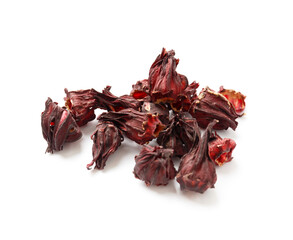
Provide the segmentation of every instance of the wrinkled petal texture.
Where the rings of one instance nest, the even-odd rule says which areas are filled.
[[[167,107],[165,105],[161,104],[157,104],[150,102],[146,101],[145,103],[144,101],[141,110],[142,112],[149,113],[153,115],[157,115],[162,123],[166,125],[167,124],[169,123],[169,111]]]
[[[171,102],[171,106],[174,111],[177,112],[182,112],[180,111],[188,112],[190,108],[191,104],[196,97],[197,97],[196,90],[198,88],[199,84],[194,81],[195,82],[193,82],[187,86],[181,94],[179,94],[174,102]]]
[[[193,191],[201,193],[205,192],[209,188],[213,188],[217,178],[214,162],[210,158],[208,152],[208,141],[210,138],[211,130],[216,123],[216,120],[215,120],[209,124],[202,137],[198,145],[193,149],[189,152],[183,156],[180,164],[178,173],[176,177],[177,182],[179,183],[182,190],[187,189],[185,190]]]
[[[218,120],[217,124],[213,126],[215,130],[225,130],[229,128],[229,127],[235,130],[238,124],[236,120],[239,116],[235,111],[234,107],[231,104],[223,95],[212,90],[207,87],[202,90],[198,97],[193,102],[190,111],[191,115],[197,119],[198,125],[202,128],[206,128],[209,123],[216,119]]]
[[[53,151],[58,151],[62,150],[65,142],[72,142],[78,140],[82,135],[80,129],[72,116],[69,111],[65,109],[58,106],[57,103],[53,102],[49,97],[45,104],[45,110],[41,116],[41,122],[43,137],[47,141],[48,145],[46,152],[50,152],[53,153]]]
[[[167,185],[170,180],[175,178],[176,172],[174,165],[171,159],[173,153],[173,149],[165,149],[159,146],[151,147],[153,146],[146,145],[139,154],[135,158],[136,163],[134,169],[134,173],[135,177],[145,182],[147,186],[152,185]]]
[[[156,59],[152,65],[149,72],[149,80],[150,92],[153,102],[170,102],[175,101],[178,95],[183,92],[186,87],[188,86],[188,82],[187,78],[183,75],[177,73],[176,68],[179,62],[179,60],[174,57],[175,53],[173,50],[167,52],[164,47],[161,53]]]
[[[92,134],[91,138],[93,141],[93,145],[92,150],[93,158],[92,162],[87,165],[87,168],[90,169],[95,163],[95,168],[98,169],[104,169],[106,162],[111,154],[113,154],[118,148],[123,140],[122,134],[120,130],[111,122],[106,122],[100,121],[97,126],[94,133]]]
[[[149,89],[150,91],[149,83],[148,79],[144,79],[144,80],[139,81],[138,80],[136,84],[132,85],[132,90],[130,94],[132,97],[138,100],[151,100],[146,98],[150,97],[149,96]]]
[[[236,142],[234,140],[227,138],[222,139],[219,135],[215,134],[215,137],[209,143],[209,155],[212,160],[216,165],[221,166],[225,163],[230,162],[232,159],[232,152],[236,146]]]
[[[187,153],[195,144],[198,144],[200,136],[200,131],[197,122],[189,113],[185,112],[181,112],[172,117],[170,123],[166,129],[162,131],[159,135],[157,139],[158,144],[165,147],[165,148],[169,148],[174,149],[174,155],[180,157]]]
[[[141,103],[136,99],[129,95],[125,95],[118,97],[114,95],[110,92],[111,87],[107,86],[103,91],[102,93],[97,93],[97,97],[99,104],[99,108],[101,108],[110,111],[120,111],[124,109],[131,108],[137,110],[140,108]]]
[[[66,94],[66,96],[64,99],[66,108],[69,110],[79,126],[82,126],[95,119],[94,109],[98,108],[97,107],[96,92],[94,89],[81,90],[73,91],[69,91],[65,88],[64,90]]]
[[[153,114],[140,112],[133,109],[124,109],[118,112],[110,112],[101,114],[98,118],[98,120],[109,121],[113,122],[128,138],[140,144],[144,144],[150,141],[158,136],[160,132],[165,128],[165,125],[160,121],[158,116]]]
[[[229,102],[233,105],[237,114],[240,114],[244,112],[245,106],[245,98],[247,97],[240,92],[236,92],[235,90],[229,89],[224,89],[221,85],[220,89],[219,93],[220,93],[225,97],[227,98]]]

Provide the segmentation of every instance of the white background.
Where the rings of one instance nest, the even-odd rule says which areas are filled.
[[[0,239],[233,239],[292,239],[292,216],[293,212],[292,181],[293,160],[292,153],[292,105],[293,55],[293,1],[157,1],[20,1],[6,0],[0,2],[0,58],[1,102],[0,219]],[[100,91],[107,85],[111,85],[113,94],[120,95],[130,93],[132,83],[148,77],[149,68],[163,47],[175,50],[179,59],[178,72],[187,76],[190,82],[197,80],[200,84],[200,89],[207,85],[216,90],[222,85],[243,92],[247,97],[246,115],[240,119],[236,131],[229,130],[223,135],[234,139],[237,143],[232,162],[217,169],[218,179],[215,188],[201,194],[180,191],[177,181],[172,181],[167,187],[147,187],[133,176],[134,156],[139,153],[140,146],[127,140],[109,160],[104,171],[88,171],[85,165],[91,161],[91,136],[96,124],[96,120],[82,128],[83,136],[80,141],[65,146],[64,151],[45,155],[46,143],[41,134],[40,117],[46,98],[50,97],[62,106],[65,86],[70,90],[93,88]]]

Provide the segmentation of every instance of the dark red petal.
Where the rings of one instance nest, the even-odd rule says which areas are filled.
[[[209,155],[210,157],[216,165],[221,166],[225,163],[230,162],[232,159],[232,152],[236,146],[236,142],[234,140],[227,138],[222,139],[219,135],[215,134],[215,136],[209,143]]]
[[[229,102],[233,105],[237,114],[242,114],[245,108],[245,98],[247,97],[240,92],[236,92],[235,90],[229,89],[224,89],[223,86],[221,86],[219,92],[220,93],[225,97],[227,98]]]
[[[135,157],[136,164],[133,172],[136,178],[145,181],[147,186],[152,185],[167,185],[169,181],[175,177],[176,173],[171,157],[172,157],[173,151],[172,149],[165,149],[159,146],[151,147],[153,146],[147,145],[141,150],[140,154]]]
[[[179,60],[174,57],[175,53],[173,50],[167,52],[163,47],[162,52],[156,59],[152,65],[149,72],[149,78],[150,94],[154,102],[171,102],[175,101],[178,95],[183,92],[186,87],[188,86],[188,82],[187,78],[183,75],[177,73],[176,68]]]

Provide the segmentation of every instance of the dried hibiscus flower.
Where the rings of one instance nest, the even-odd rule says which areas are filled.
[[[97,92],[93,89],[83,90],[73,91],[69,91],[65,88],[64,90],[66,94],[66,96],[64,99],[66,108],[69,110],[79,126],[82,126],[95,119],[95,115],[94,110],[98,107],[98,103],[96,98],[96,94]]]
[[[246,96],[245,96],[240,92],[236,92],[235,90],[229,89],[224,89],[223,86],[221,86],[219,92],[220,93],[225,97],[227,98],[229,102],[233,105],[237,114],[242,114],[245,108],[245,100]]]
[[[118,97],[114,95],[110,92],[111,87],[107,86],[101,93],[93,89],[73,91],[69,91],[65,89],[66,96],[65,98],[65,105],[72,114],[76,121],[79,126],[82,126],[95,119],[94,110],[98,108],[103,109],[110,111],[119,111],[123,109],[132,108],[138,110],[140,107],[141,103],[137,100],[131,96],[125,95]]]
[[[173,149],[165,149],[161,146],[157,146],[153,147],[149,145],[147,145],[141,150],[140,154],[135,157],[136,162],[133,173],[134,173],[135,177],[141,180],[145,181],[147,186],[152,185],[167,185],[170,180],[175,178],[176,172],[174,165],[171,158],[173,153]]]
[[[164,129],[165,125],[163,125],[158,116],[153,114],[140,112],[133,109],[124,109],[118,112],[114,112],[102,113],[98,118],[98,120],[109,121],[113,122],[128,138],[140,144],[144,144],[150,141],[158,136],[160,132]]]
[[[62,150],[65,142],[72,142],[78,140],[82,135],[80,129],[72,116],[69,111],[65,109],[58,106],[57,103],[53,102],[49,97],[45,104],[45,110],[41,116],[41,122],[43,137],[47,141],[48,145],[46,152],[51,152],[52,154],[54,150],[58,151]]]
[[[179,60],[174,57],[175,51],[172,50],[167,52],[165,48],[163,48],[161,53],[156,59],[150,68],[149,75],[150,94],[154,102],[170,102],[175,101],[178,95],[183,92],[186,87],[188,86],[188,82],[187,78],[183,75],[177,73],[176,68],[179,62]]]
[[[175,101],[171,103],[171,105],[172,109],[176,112],[185,111],[183,112],[188,112],[190,108],[191,104],[196,97],[196,89],[198,88],[199,84],[194,81],[186,87],[182,93],[178,95]]]
[[[146,113],[150,113],[154,115],[158,115],[159,118],[162,123],[166,125],[167,124],[169,123],[169,111],[167,107],[165,105],[161,104],[157,104],[150,102],[143,102],[143,104],[141,108],[141,111]]]
[[[197,122],[189,113],[185,112],[181,112],[174,115],[170,121],[170,123],[165,130],[160,133],[157,139],[158,144],[166,148],[174,149],[174,155],[180,157],[187,153],[194,145],[198,143],[200,137],[200,133],[199,128]]]
[[[232,159],[232,152],[236,146],[236,142],[234,140],[227,138],[222,139],[216,132],[212,138],[211,136],[211,139],[209,143],[209,155],[212,160],[216,165],[221,166],[225,163],[230,162]]]
[[[121,144],[123,140],[122,132],[111,122],[107,121],[99,121],[99,122],[94,132],[91,137],[93,141],[93,145],[92,150],[93,158],[92,162],[87,165],[87,168],[90,169],[95,163],[95,168],[100,169],[104,169],[105,166],[109,156],[115,152]]]
[[[191,106],[190,111],[191,115],[196,118],[199,126],[205,129],[209,123],[216,119],[219,121],[214,127],[215,130],[225,130],[231,127],[234,131],[238,124],[235,119],[239,117],[234,108],[232,104],[221,94],[214,91],[207,87],[202,90],[197,98],[193,102]]]
[[[149,98],[149,83],[148,79],[144,79],[144,80],[139,81],[138,80],[136,84],[132,85],[132,90],[130,94],[132,97],[138,100],[143,100],[143,101],[147,100],[151,100]]]
[[[116,111],[116,112],[121,110],[131,108],[137,110],[140,108],[141,103],[136,99],[129,95],[125,95],[118,97],[114,95],[110,92],[111,87],[107,86],[102,92],[103,93],[97,92],[96,98],[98,99],[99,108],[104,109],[110,111]]]
[[[208,141],[209,141],[211,135],[211,131],[214,125],[216,124],[217,120],[215,120],[209,124],[204,133],[198,145],[196,146],[189,152],[183,156],[180,164],[178,173],[176,177],[177,182],[179,183],[182,190],[185,189],[192,191],[203,193],[209,188],[213,188],[215,183],[217,179],[216,171],[215,170],[215,166],[209,155]]]

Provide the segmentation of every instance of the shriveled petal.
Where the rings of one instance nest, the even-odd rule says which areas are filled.
[[[176,68],[179,62],[179,60],[174,57],[176,51],[172,50],[167,52],[165,48],[163,48],[161,53],[156,59],[152,65],[149,72],[149,76],[150,94],[154,102],[171,102],[175,101],[178,95],[183,92],[186,87],[188,86],[188,82],[187,78],[183,75],[177,73]]]
[[[135,157],[136,162],[133,173],[134,173],[135,177],[145,182],[147,186],[152,185],[167,185],[169,181],[174,178],[176,174],[176,169],[175,171],[174,165],[171,158],[173,153],[173,149],[165,149],[159,146],[154,147],[147,145],[141,150],[140,154]]]
[[[193,117],[195,117],[200,127],[205,128],[207,127],[209,123],[216,119],[218,120],[217,124],[213,126],[215,130],[221,130],[228,129],[230,126],[234,131],[239,123],[235,120],[240,116],[235,112],[235,110],[231,103],[221,94],[214,91],[207,87],[203,89],[199,95],[193,102],[189,112],[190,112]]]
[[[105,121],[107,122],[101,121],[100,120],[94,132],[91,137],[93,141],[93,145],[92,150],[93,158],[92,162],[87,165],[87,168],[90,169],[95,163],[95,168],[98,169],[104,169],[106,162],[111,154],[113,154],[118,148],[123,140],[122,134],[120,130],[111,122]]]
[[[49,97],[45,104],[45,110],[41,116],[41,122],[43,137],[47,141],[48,145],[46,152],[50,152],[53,153],[53,151],[58,151],[62,150],[65,142],[72,142],[78,140],[82,135],[80,129],[72,116],[69,111],[65,109],[58,106],[57,103],[53,102]]]
[[[150,141],[158,136],[160,132],[166,127],[159,119],[158,115],[147,113],[140,112],[133,109],[124,109],[118,112],[110,112],[101,114],[98,118],[99,120],[110,121],[114,123],[128,138],[140,144],[144,144]]]
[[[204,133],[198,145],[193,148],[193,149],[182,157],[178,173],[176,177],[177,182],[179,183],[182,190],[184,189],[201,193],[205,192],[209,188],[213,188],[216,181],[217,177],[214,164],[210,158],[208,152],[208,140],[210,139],[211,131],[213,127],[217,122],[217,120],[215,120],[209,124]]]
[[[237,114],[242,114],[245,108],[245,98],[247,97],[240,92],[236,92],[235,90],[230,89],[226,89],[222,86],[221,85],[219,92],[220,93],[225,97],[227,98],[229,102],[233,105]]]
[[[225,163],[229,162],[233,159],[232,154],[232,152],[236,146],[236,142],[233,140],[229,138],[226,138],[222,139],[219,135],[215,133],[215,136],[210,140],[209,145],[209,155],[212,160],[216,165],[221,166]]]

